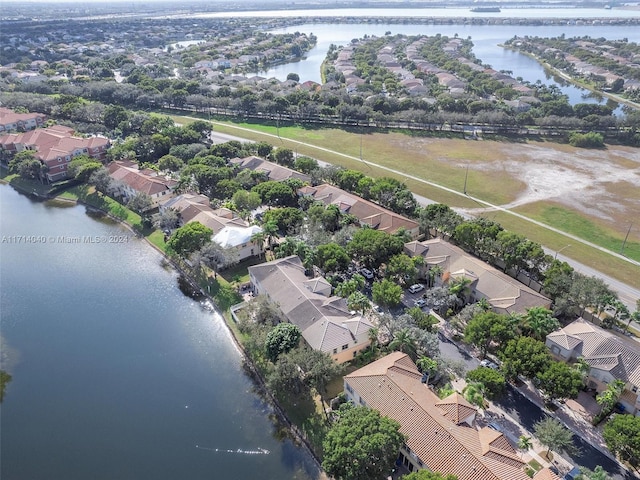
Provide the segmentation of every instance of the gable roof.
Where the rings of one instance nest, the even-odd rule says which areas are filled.
[[[640,386],[640,345],[630,340],[618,336],[594,325],[581,318],[579,318],[565,327],[547,335],[547,343],[552,342],[567,350],[573,350],[573,357],[582,356],[592,369],[597,369],[610,372],[615,378],[631,383],[636,386]]]
[[[228,228],[232,229],[226,233],[226,240],[222,237],[219,238],[220,242],[224,241],[228,245],[238,240],[235,246],[247,242],[240,242],[239,239],[248,237],[250,238],[255,232],[255,228],[250,234],[249,224],[236,215],[232,210],[225,208],[221,208],[215,209],[211,208],[209,198],[202,194],[185,193],[169,200],[161,206],[161,210],[173,209],[179,213],[183,224],[197,221],[209,228],[213,231],[213,235],[216,236]]]
[[[460,248],[439,238],[435,238],[421,242],[410,242],[405,245],[405,251],[411,256],[421,255],[425,260],[425,264],[429,266],[440,265],[444,270],[443,279],[461,277],[468,278],[473,283],[469,284],[475,292],[475,297],[484,297],[496,311],[509,312],[524,312],[529,308],[538,306],[549,307],[551,302],[548,298],[479,259],[468,254]]]
[[[177,181],[160,176],[155,172],[150,174],[145,171],[138,170],[137,166],[131,162],[118,161],[114,161],[109,164],[108,169],[110,175],[113,179],[121,182],[138,192],[144,193],[151,196],[156,195],[164,191],[170,191],[177,186]]]
[[[344,377],[345,383],[365,401],[366,405],[399,422],[401,426],[400,431],[408,436],[407,445],[430,470],[456,475],[461,480],[525,480],[529,478],[524,471],[524,464],[515,450],[502,434],[488,428],[478,430],[465,423],[458,423],[450,411],[470,409],[475,412],[474,408],[458,396],[453,395],[441,401],[434,392],[421,382],[421,375],[407,354],[395,352]]]
[[[235,158],[230,160],[231,163],[239,166],[242,168],[254,171],[264,172],[267,176],[269,180],[276,181],[281,181],[293,178],[299,179],[305,182],[309,182],[312,178],[310,176],[255,156],[250,156],[243,158]]]
[[[403,228],[417,236],[419,224],[415,221],[391,211],[371,201],[365,200],[358,196],[328,184],[323,184],[315,187],[304,187],[298,190],[299,194],[313,196],[315,200],[319,201],[327,205],[333,204],[337,206],[343,213],[347,213],[355,216],[363,224],[369,224],[372,228],[392,234]]]
[[[305,340],[312,348],[331,353],[336,349],[341,350],[344,345],[365,345],[369,343],[369,330],[373,327],[362,315],[352,314],[347,307],[346,299],[336,296],[331,296],[330,284],[323,279],[308,279],[305,274],[305,270],[299,257],[294,255],[262,264],[249,267],[249,272],[254,284],[265,291],[270,299],[276,302],[288,321],[299,327]]]

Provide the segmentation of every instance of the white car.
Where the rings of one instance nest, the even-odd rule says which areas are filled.
[[[500,367],[495,363],[487,359],[485,359],[480,362],[480,364],[481,366],[489,368],[496,370]]]
[[[367,279],[373,279],[374,275],[373,276],[373,272],[366,268],[362,268],[360,271],[360,274]]]
[[[425,288],[423,284],[413,284],[415,285],[411,285],[408,289],[409,292],[413,294],[421,291]]]
[[[416,307],[421,308],[427,305],[427,303],[425,299],[419,299],[415,301],[414,304]]]

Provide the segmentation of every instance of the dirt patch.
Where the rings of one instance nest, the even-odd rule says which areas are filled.
[[[587,150],[564,147],[560,148],[531,144],[509,145],[508,153],[501,149],[504,156],[489,163],[475,163],[472,168],[488,171],[505,172],[522,181],[527,187],[520,192],[516,199],[501,206],[509,209],[531,203],[543,201],[553,201],[587,216],[603,220],[622,233],[631,218],[640,218],[640,149],[618,147],[607,150]],[[468,213],[479,213],[484,209],[473,209]],[[626,224],[620,226],[621,220]]]

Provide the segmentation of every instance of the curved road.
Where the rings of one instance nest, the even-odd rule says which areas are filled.
[[[529,218],[521,214],[458,191],[401,171],[364,160],[360,158],[315,145],[300,141],[286,138],[287,141],[324,152],[329,153],[353,160],[359,160],[366,165],[375,167],[451,193],[463,197],[469,198],[480,204],[493,210],[500,211],[517,217],[523,220],[530,222],[564,236],[570,240],[584,244],[640,267],[640,262],[628,258],[620,254],[538,221]],[[636,302],[640,297],[640,290],[617,280],[563,255],[558,254],[557,258],[568,263],[577,271],[586,275],[599,277],[609,284],[612,289],[617,292],[620,299],[631,311],[635,310]],[[211,121],[212,124],[271,137],[277,139],[284,140],[277,135],[256,131],[248,128],[230,125],[225,123]],[[221,143],[231,140],[247,140],[243,138],[216,132],[211,132],[211,139],[218,138]],[[414,194],[418,202],[423,205],[435,202],[431,200]],[[547,253],[555,254],[552,250],[546,249]]]

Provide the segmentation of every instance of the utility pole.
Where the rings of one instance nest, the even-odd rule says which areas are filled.
[[[468,163],[466,167],[465,178],[464,183],[463,192],[466,196],[467,193],[467,183],[469,167],[469,165]]]
[[[620,254],[623,254],[623,251],[627,241],[630,231],[632,227],[633,223],[631,223],[628,229],[624,240],[620,251]]]

